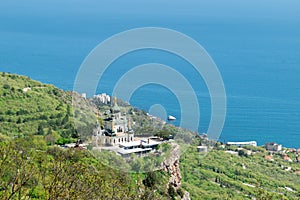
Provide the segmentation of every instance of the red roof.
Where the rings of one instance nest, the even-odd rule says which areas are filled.
[[[283,158],[285,162],[286,161],[289,161],[290,159],[290,157],[286,155],[285,154]]]
[[[272,158],[273,157],[269,155],[265,155],[265,159],[267,160],[271,160]]]

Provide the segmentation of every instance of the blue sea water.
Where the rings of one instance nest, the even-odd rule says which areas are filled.
[[[97,10],[87,11],[83,9],[83,14],[78,13],[80,9],[76,9],[66,12],[65,8],[55,9],[56,14],[50,14],[54,7],[41,11],[34,6],[23,9],[15,5],[6,5],[8,7],[14,6],[15,10],[10,12],[6,11],[0,14],[0,70],[29,76],[34,79],[44,82],[53,84],[65,90],[72,90],[77,71],[84,59],[95,46],[105,39],[114,34],[132,28],[150,26],[170,28],[181,32],[193,38],[203,46],[211,56],[217,65],[223,78],[227,95],[227,112],[225,125],[219,140],[224,142],[256,140],[260,146],[266,142],[274,141],[289,147],[300,147],[300,20],[296,19],[266,18],[229,18],[191,15],[183,16],[146,16],[138,17],[129,14],[124,17],[108,13],[98,15]],[[155,50],[141,50],[121,57],[110,66],[99,83],[98,92],[105,92],[110,94],[116,81],[129,69],[138,65],[148,63],[162,63],[180,70],[183,75],[191,82],[199,100],[201,117],[199,128],[200,133],[207,131],[210,119],[210,97],[202,77],[196,76],[189,63],[176,56],[169,53]],[[156,85],[146,85],[135,92],[130,100],[131,104],[148,111],[152,105],[161,103],[168,113],[176,117],[175,126],[180,123],[180,107],[175,95],[166,88]]]

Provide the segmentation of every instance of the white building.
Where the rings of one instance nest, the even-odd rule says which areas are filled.
[[[228,142],[225,144],[230,145],[231,145],[239,147],[248,146],[257,146],[257,142],[255,141],[249,141],[245,142]]]
[[[108,114],[107,118],[104,119],[104,122],[103,127],[100,127],[99,123],[97,122],[96,126],[93,132],[93,134],[95,138],[96,146],[115,146],[121,144],[121,143],[130,142],[134,141],[134,133],[131,127],[131,123],[127,118],[125,114],[122,114],[117,102],[116,98],[114,98],[114,104],[111,108],[109,113]]]
[[[207,146],[197,146],[197,151],[200,152],[207,152],[208,149]]]
[[[158,138],[135,138],[134,133],[131,127],[131,121],[127,118],[126,114],[122,113],[121,110],[117,104],[117,100],[118,99],[114,98],[113,104],[110,109],[110,111],[107,111],[106,114],[107,118],[104,119],[104,123],[101,128],[99,123],[97,122],[95,127],[93,131],[94,143],[96,149],[100,149],[113,151],[125,158],[130,157],[132,154],[136,154],[138,156],[142,156],[146,155],[157,147],[161,142],[156,140]]]
[[[94,99],[95,98],[99,99],[101,103],[105,104],[109,104],[111,101],[111,97],[105,93],[101,93],[103,94],[94,95]]]
[[[274,142],[268,142],[270,143],[266,143],[265,146],[266,150],[271,151],[278,152],[276,151],[281,151],[282,149],[282,145],[278,144]]]

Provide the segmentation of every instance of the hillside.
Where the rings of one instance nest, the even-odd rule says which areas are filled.
[[[51,85],[45,84],[32,80],[28,77],[5,73],[0,73],[0,80],[0,185],[0,199],[125,199],[169,199],[167,184],[169,175],[161,170],[154,173],[132,174],[123,173],[106,165],[87,150],[83,149],[65,149],[53,145],[76,141],[80,139],[85,140],[90,138],[95,121],[94,106],[87,100],[74,93],[63,91]],[[72,96],[79,106],[72,110]],[[73,124],[76,120],[77,127]]]
[[[31,134],[43,136],[48,135],[53,136],[47,138],[55,138],[54,141],[61,138],[61,141],[70,141],[74,139],[82,137],[83,136],[78,134],[74,126],[74,120],[82,121],[83,125],[88,125],[93,117],[88,115],[86,120],[82,120],[80,117],[73,119],[73,113],[71,104],[72,100],[72,92],[65,92],[52,85],[42,83],[32,80],[28,77],[5,73],[0,73],[0,135],[3,137],[7,136],[10,137],[21,137],[31,135]],[[81,102],[84,104],[88,104],[88,102]]]
[[[178,159],[173,162],[177,165],[165,167],[180,173],[178,169],[180,166],[182,188],[176,189],[170,187],[169,180],[172,173],[163,170],[154,172],[142,173],[124,173],[112,168],[89,151],[84,149],[64,149],[53,144],[62,144],[80,139],[90,142],[91,130],[95,122],[95,108],[99,109],[99,121],[103,120],[103,113],[110,108],[91,99],[86,100],[78,94],[62,91],[54,86],[34,81],[27,77],[0,72],[0,191],[0,199],[142,199],[180,199],[187,190],[190,194],[191,199],[300,199],[300,163],[294,162],[299,155],[291,150],[285,148],[285,153],[271,155],[262,147],[246,147],[242,149],[232,146],[227,146],[220,143],[205,156],[197,151],[197,145],[206,143],[198,138],[192,145],[188,145],[184,137],[179,138],[185,141],[184,150],[178,166]],[[157,135],[164,138],[173,135],[188,134],[192,132],[166,124],[162,121],[152,116],[119,100],[120,108],[130,116],[134,123],[133,127],[137,135]],[[122,158],[112,153],[107,153],[108,159],[118,162]],[[146,167],[150,165],[145,157],[137,167]],[[72,96],[79,106],[73,110],[72,105]],[[287,162],[282,159],[287,156],[292,160]]]
[[[183,188],[189,191],[192,199],[280,199],[300,199],[300,163],[296,163],[296,152],[286,149],[286,154],[293,160],[289,162],[283,161],[283,155],[277,153],[271,156],[263,147],[247,147],[242,149],[232,146],[225,146],[219,144],[217,148],[209,152],[206,156],[202,156],[201,153],[197,152],[196,146],[191,146],[180,159],[181,171],[183,179]]]
[[[166,188],[168,176],[167,172],[158,171],[154,173],[142,174],[128,174],[112,169],[93,157],[87,150],[69,149],[64,149],[57,147],[46,146],[42,141],[37,138],[32,137],[30,138],[20,138],[0,143],[0,199],[4,200],[15,199],[50,199],[55,200],[74,199],[112,199],[116,200],[127,199],[170,199]]]

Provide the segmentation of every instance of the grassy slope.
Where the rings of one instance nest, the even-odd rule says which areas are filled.
[[[154,183],[149,188],[144,185],[143,180],[148,176],[145,174],[124,174],[120,172],[103,165],[102,161],[98,160],[91,156],[88,151],[64,150],[46,145],[44,138],[49,134],[49,130],[56,133],[61,137],[69,138],[74,137],[84,137],[76,134],[81,133],[91,133],[83,127],[93,127],[95,120],[95,115],[90,112],[90,103],[77,95],[76,100],[78,106],[74,111],[76,117],[73,119],[72,100],[72,93],[60,90],[52,85],[44,84],[32,80],[28,77],[5,73],[0,73],[0,176],[0,199],[8,199],[11,194],[15,200],[20,194],[22,198],[26,196],[33,199],[64,198],[66,194],[76,196],[77,199],[91,198],[98,199],[96,198],[105,199],[109,198],[118,199],[146,199],[150,198],[161,199],[168,199],[166,184],[167,186],[168,175],[163,172],[157,172],[156,179]],[[22,178],[30,175],[27,182],[22,187],[21,192],[14,192],[10,187],[14,182],[15,178],[19,176]],[[62,184],[61,188],[54,188],[52,192],[49,188],[52,184]],[[79,131],[75,130],[74,123],[72,120],[77,120],[77,125],[82,125],[82,127],[77,127]],[[18,157],[18,152],[28,152],[28,155]],[[22,91],[25,87],[30,87],[32,90]],[[76,182],[73,186],[69,185],[70,180]],[[55,177],[56,175],[60,177],[59,181]],[[53,195],[62,195],[59,197],[53,197]],[[55,154],[65,155],[56,157]],[[55,172],[59,167],[60,169],[56,174]],[[25,174],[18,174],[19,171]],[[38,129],[42,126],[42,131]],[[96,167],[97,172],[93,171]]]
[[[257,152],[249,156],[241,156],[233,155],[224,152],[226,149],[213,150],[203,157],[196,150],[195,146],[189,149],[181,158],[181,170],[183,178],[183,187],[191,193],[192,199],[250,199],[254,197],[261,199],[300,199],[300,175],[296,172],[300,170],[300,164],[295,162],[291,163],[284,162],[281,155],[274,155],[273,157],[274,161],[267,161],[264,157],[268,153],[261,147],[255,148]],[[288,191],[285,187],[293,188],[294,192]],[[285,171],[289,167],[293,169],[289,171]]]
[[[256,154],[246,157],[235,156],[224,152],[222,149],[214,150],[204,157],[201,157],[196,151],[195,147],[191,147],[181,158],[181,170],[183,178],[183,185],[185,189],[191,193],[192,199],[211,199],[215,198],[222,199],[231,198],[239,199],[250,198],[254,196],[261,200],[264,196],[267,199],[276,196],[281,199],[285,198],[288,199],[299,198],[300,184],[300,175],[294,172],[300,170],[300,165],[295,163],[289,163],[283,162],[280,155],[274,156],[274,161],[266,161],[263,156],[267,154],[263,149],[259,148]],[[49,129],[64,137],[72,137],[72,133],[75,133],[72,120],[69,116],[72,112],[70,106],[72,97],[70,93],[62,91],[51,85],[47,85],[34,81],[27,77],[9,74],[0,73],[0,140],[4,135],[8,137],[37,134],[39,132],[38,127],[41,126],[43,131],[39,134],[46,135]],[[136,128],[141,128],[140,132],[158,132],[148,127],[155,127],[149,122],[141,111],[136,110],[131,116],[136,122]],[[75,115],[79,115],[74,119],[85,125],[93,122],[93,116],[82,114],[81,110],[75,110]],[[79,100],[82,107],[87,106],[88,102]],[[26,87],[32,88],[27,93],[22,90]],[[296,192],[289,192],[285,187],[291,188]],[[289,166],[293,169],[289,171],[284,170]],[[248,186],[244,184],[249,184],[256,187]],[[160,125],[155,125],[159,129]],[[136,180],[142,178],[133,178]]]
[[[49,130],[56,132],[61,136],[65,138],[78,137],[73,123],[71,101],[72,103],[72,93],[63,91],[51,85],[45,84],[32,80],[28,77],[4,73],[0,73],[0,134],[8,136],[27,136],[31,134],[36,134],[43,135],[47,134]],[[82,115],[79,115],[75,120],[80,121],[83,125],[91,122],[92,116],[85,117],[86,121],[81,119]],[[26,92],[22,90],[27,87],[32,88]],[[82,102],[82,104],[87,104],[86,102]]]

